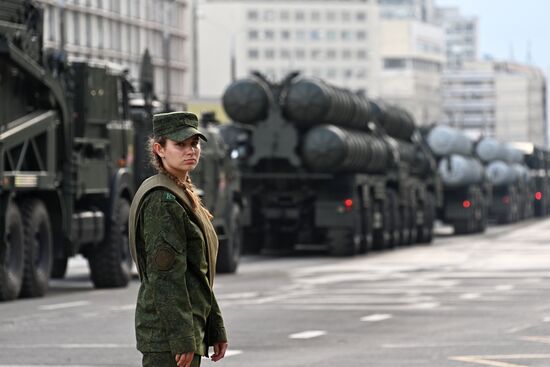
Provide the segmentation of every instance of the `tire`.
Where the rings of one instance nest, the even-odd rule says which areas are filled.
[[[419,227],[418,238],[418,243],[431,243],[433,239],[433,230],[435,215],[435,201],[431,193],[427,193],[424,203],[423,202],[424,221],[423,225]]]
[[[338,256],[342,257],[349,256],[353,256],[358,253],[358,247],[355,243],[353,233],[353,231],[347,228],[329,228],[327,231],[327,241],[329,248],[329,254],[333,256]]]
[[[242,230],[239,219],[240,215],[240,209],[237,204],[233,204],[227,225],[227,239],[223,242],[225,246],[220,246],[218,253],[216,271],[220,273],[236,273],[240,259],[242,242],[243,241]]]
[[[55,258],[55,256],[52,262],[52,267],[51,271],[50,276],[53,279],[63,279],[65,276],[67,268],[68,263],[68,259],[67,257],[59,258]]]
[[[373,250],[382,250],[390,247],[391,239],[391,231],[392,225],[391,221],[390,206],[387,199],[380,203],[379,202],[379,207],[382,218],[382,227],[373,231]]]
[[[400,213],[398,200],[397,193],[393,190],[388,191],[388,195],[390,207],[390,211],[392,219],[391,221],[392,225],[391,232],[391,245],[392,249],[401,245],[403,240],[403,227],[402,216]]]
[[[25,267],[22,287],[21,292],[21,297],[39,297],[44,296],[47,291],[52,266],[53,248],[53,237],[49,214],[43,202],[39,200],[29,200],[22,204],[23,219],[25,236]]]
[[[4,245],[0,249],[0,301],[12,300],[18,297],[23,283],[24,265],[24,233],[22,216],[18,207],[12,200],[8,204],[5,215],[5,232],[3,235],[3,241]]]
[[[126,287],[131,277],[132,261],[129,248],[128,239],[128,221],[130,206],[129,202],[125,199],[119,198],[112,216],[105,241],[100,245],[88,257],[91,273],[91,278],[93,283],[96,288],[107,288]]]

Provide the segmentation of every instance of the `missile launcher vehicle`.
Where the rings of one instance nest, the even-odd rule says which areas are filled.
[[[370,249],[383,249],[416,242],[431,242],[433,233],[433,225],[436,203],[441,197],[439,180],[434,159],[421,138],[410,114],[401,108],[372,100],[348,90],[335,87],[319,79],[303,77],[293,72],[279,82],[268,81],[261,73],[254,73],[250,77],[233,82],[224,92],[223,103],[226,113],[234,121],[225,130],[226,141],[240,169],[243,207],[241,218],[245,252],[283,252],[304,249],[325,250],[334,255],[347,256],[366,252]]]

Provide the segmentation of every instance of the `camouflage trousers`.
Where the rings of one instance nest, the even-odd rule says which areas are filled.
[[[160,352],[156,353],[152,352],[150,353],[143,353],[142,366],[145,367],[177,367],[174,356],[169,352]],[[191,367],[199,367],[201,360],[201,355],[195,355],[191,364]]]

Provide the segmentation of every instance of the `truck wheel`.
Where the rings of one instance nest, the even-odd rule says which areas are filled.
[[[226,240],[223,242],[225,246],[220,246],[217,261],[217,272],[222,273],[235,273],[239,264],[241,253],[241,246],[243,238],[242,233],[242,229],[239,222],[240,210],[238,204],[233,204],[231,211],[227,229],[227,233]]]
[[[378,250],[382,250],[390,247],[391,239],[391,231],[392,225],[391,220],[390,207],[387,199],[380,203],[378,207],[382,222],[382,227],[374,230],[373,235],[373,249]]]
[[[59,258],[55,258],[55,256],[52,263],[52,267],[51,271],[50,276],[53,279],[63,279],[66,273],[68,263],[68,259],[67,257]]]
[[[89,256],[89,262],[92,282],[96,288],[106,288],[123,287],[127,285],[131,277],[132,261],[129,249],[128,236],[128,221],[130,205],[126,199],[120,198],[117,203],[111,219],[109,232],[106,237],[105,241],[94,250]]]
[[[353,235],[353,231],[349,229],[345,228],[329,228],[327,232],[327,240],[329,247],[329,254],[333,256],[354,256],[358,252],[358,248],[354,241]]]
[[[435,215],[435,206],[434,208],[435,201],[431,193],[427,193],[424,203],[423,202],[424,221],[423,225],[419,227],[418,240],[419,243],[431,243],[433,239],[433,230]]]
[[[24,202],[22,206],[25,237],[25,266],[21,296],[26,297],[41,297],[46,293],[52,265],[53,237],[48,211],[42,201],[34,199]]]
[[[5,232],[3,236],[4,246],[0,247],[0,301],[12,300],[18,297],[22,286],[24,267],[24,236],[23,223],[20,211],[17,205],[12,200],[8,204],[5,215]]]

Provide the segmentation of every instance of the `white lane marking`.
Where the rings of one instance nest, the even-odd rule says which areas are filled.
[[[135,348],[135,344],[126,344],[104,343],[96,343],[84,344],[69,343],[65,344],[3,344],[1,348],[14,349],[112,349],[131,348]]]
[[[499,367],[529,367],[522,364],[509,363],[505,361],[512,360],[539,359],[550,359],[550,354],[518,354],[516,355],[494,355],[466,356],[461,356],[449,357],[449,359],[457,361],[474,363],[472,364],[485,365]]]
[[[216,299],[219,300],[231,300],[248,299],[258,297],[260,294],[257,292],[243,292],[239,293],[233,293],[216,295]]]
[[[477,299],[481,297],[481,294],[479,293],[467,293],[460,295],[460,299],[469,300]]]
[[[514,289],[515,287],[512,285],[504,284],[506,285],[499,285],[495,287],[496,290],[501,291],[506,291]]]
[[[307,331],[296,333],[289,335],[289,338],[294,339],[308,339],[326,335],[327,333],[326,331],[318,330],[310,330],[312,331]]]
[[[41,306],[37,307],[41,310],[53,310],[69,308],[78,307],[88,305],[91,303],[88,301],[74,301],[76,302],[71,302],[55,304]]]
[[[392,315],[390,314],[373,314],[371,315],[362,317],[360,320],[366,322],[376,322],[381,321],[392,318]]]
[[[129,305],[115,306],[111,307],[111,310],[116,311],[134,311],[136,307],[136,305],[135,304],[131,304]]]

